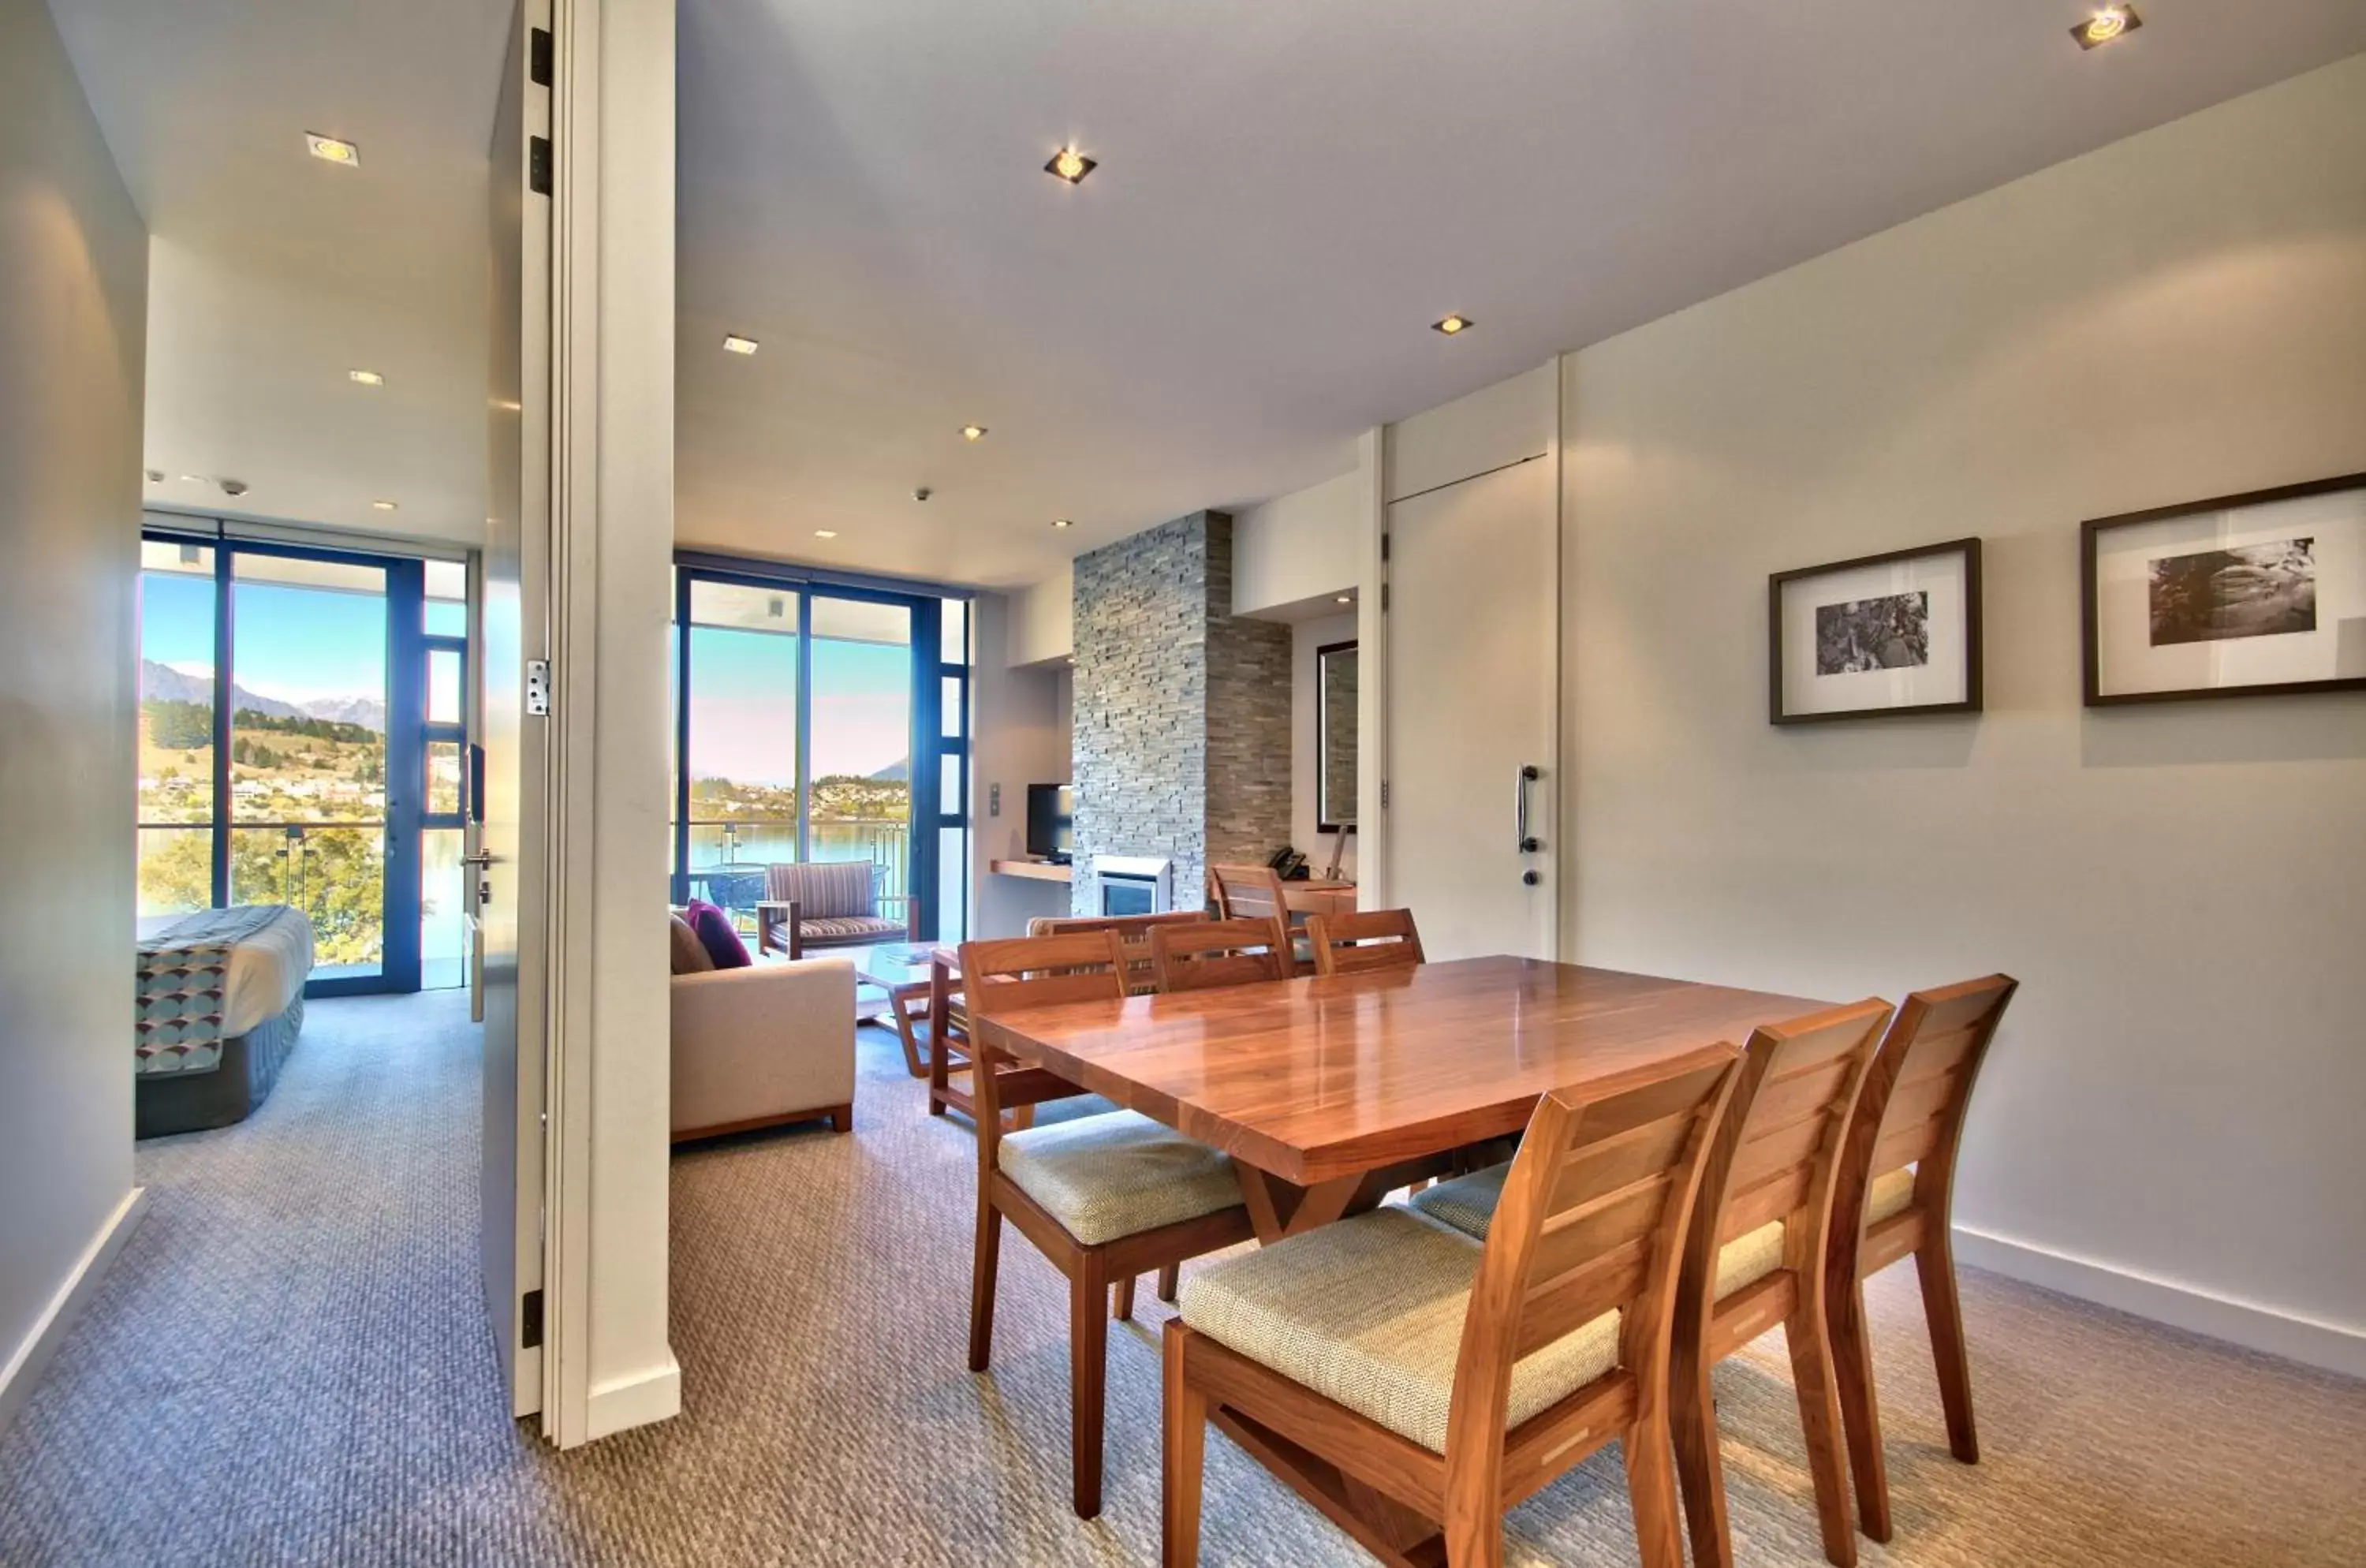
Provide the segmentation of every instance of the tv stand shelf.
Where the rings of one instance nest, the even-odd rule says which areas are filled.
[[[1069,864],[1024,860],[995,860],[988,863],[992,874],[1033,880],[1068,884],[1073,882],[1073,867]]]

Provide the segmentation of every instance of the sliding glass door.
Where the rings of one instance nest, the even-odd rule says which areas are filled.
[[[869,862],[881,899],[914,897],[924,938],[945,931],[941,886],[942,755],[966,750],[965,667],[952,734],[947,736],[940,676],[944,611],[939,599],[832,585],[702,563],[677,571],[674,898],[713,901],[751,931],[770,864],[802,862]],[[957,789],[950,809],[963,811]]]
[[[465,623],[431,637],[430,622],[449,622],[427,593],[428,562],[342,552],[152,535],[144,540],[141,583],[140,893],[142,917],[237,904],[286,904],[304,911],[312,924],[316,959],[310,994],[419,988],[422,940],[458,914],[451,888],[465,810]],[[437,562],[438,588],[465,590],[465,568]],[[423,851],[443,874],[432,897],[422,894]],[[457,984],[459,969],[444,964],[433,978]]]

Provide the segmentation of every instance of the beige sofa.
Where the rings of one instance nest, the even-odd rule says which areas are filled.
[[[851,1131],[855,1078],[854,971],[846,960],[816,959],[674,975],[671,979],[671,1126],[673,1142],[826,1117],[838,1134]]]

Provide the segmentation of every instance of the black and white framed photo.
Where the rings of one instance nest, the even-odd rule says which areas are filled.
[[[1980,540],[1971,538],[1774,574],[1770,580],[1770,719],[1777,725],[1920,714],[1977,713],[1981,706]]]
[[[2366,688],[2366,473],[2089,521],[2082,525],[2084,692],[2087,705]]]

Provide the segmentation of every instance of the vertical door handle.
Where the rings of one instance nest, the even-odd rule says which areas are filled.
[[[1538,840],[1531,834],[1529,826],[1530,795],[1529,785],[1541,777],[1541,770],[1535,764],[1524,764],[1519,768],[1515,782],[1515,829],[1518,852],[1525,854],[1537,853],[1541,847]]]

